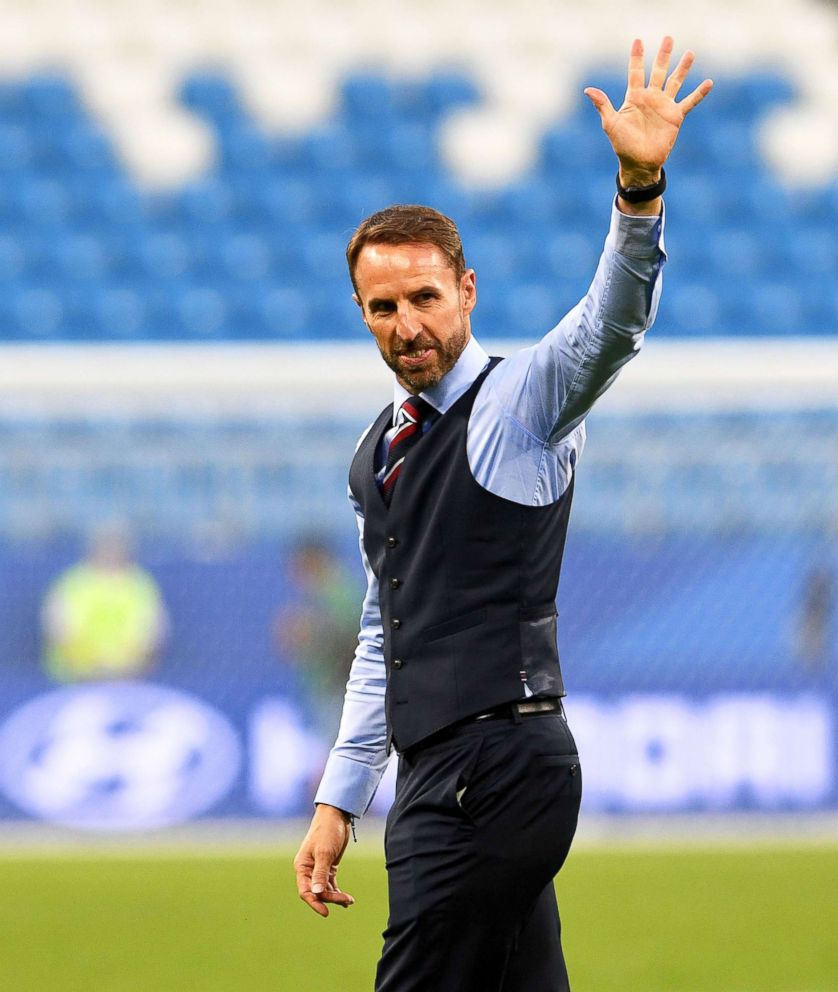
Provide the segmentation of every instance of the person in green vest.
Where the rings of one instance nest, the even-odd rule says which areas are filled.
[[[51,677],[60,682],[133,678],[143,675],[155,664],[168,629],[168,617],[159,587],[152,576],[133,561],[131,544],[124,530],[114,525],[97,531],[91,540],[87,557],[60,574],[48,589],[42,612],[44,640],[44,666]]]
[[[272,623],[273,641],[278,654],[289,661],[297,670],[316,729],[326,738],[331,738],[342,707],[350,663],[357,645],[359,622],[357,585],[324,538],[315,535],[302,538],[292,549],[288,565],[288,600],[275,612]]]

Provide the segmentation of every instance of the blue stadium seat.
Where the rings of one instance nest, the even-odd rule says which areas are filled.
[[[233,212],[233,198],[230,190],[226,184],[218,178],[209,178],[188,186],[172,203],[175,214],[188,224],[208,225],[225,224],[229,221]]]
[[[533,341],[539,338],[556,323],[558,316],[555,290],[540,283],[528,283],[522,281],[511,285],[503,298],[500,308],[500,318],[503,323],[503,333],[510,336],[519,337]]]
[[[488,233],[483,235],[476,234],[469,238],[466,247],[468,265],[476,270],[481,281],[505,283],[514,275],[518,266],[518,258],[512,239],[501,234]]]
[[[705,267],[720,280],[731,279],[738,281],[756,279],[764,272],[766,264],[767,246],[756,232],[738,226],[711,229],[706,233],[704,243],[699,247],[698,263],[702,249],[705,254]]]
[[[69,233],[64,236],[48,241],[49,253],[46,258],[46,263],[54,272],[55,277],[59,280],[81,281],[97,283],[108,278],[110,267],[110,260],[106,244],[94,235],[86,233]]]
[[[834,280],[826,279],[824,284],[809,288],[812,290],[806,294],[806,315],[805,332],[813,335],[835,337],[835,329],[838,325],[838,286],[834,285]]]
[[[342,111],[351,124],[369,121],[385,122],[396,117],[398,110],[394,88],[389,81],[379,75],[365,74],[355,74],[344,82],[342,89]]]
[[[13,285],[22,277],[26,269],[27,257],[20,239],[10,234],[0,234],[0,285],[4,286]]]
[[[255,303],[256,310],[260,317],[266,337],[276,341],[305,339],[308,335],[313,303],[310,292],[292,285],[276,285],[262,291]]]
[[[558,126],[547,132],[541,141],[542,168],[556,176],[566,175],[569,169],[614,171],[614,156],[609,143],[599,128],[593,127],[590,119],[577,117]]]
[[[221,129],[239,120],[244,116],[237,93],[228,78],[221,74],[207,71],[202,73],[193,73],[185,79],[181,86],[180,97],[184,106],[209,119]]]
[[[438,171],[439,167],[436,138],[425,122],[406,122],[398,120],[362,121],[352,127],[355,142],[356,162],[360,169],[359,180],[363,181],[364,175],[370,173],[377,176],[395,177],[404,174],[411,175],[419,172]]]
[[[16,123],[11,123],[0,119],[0,176],[5,177],[8,172],[23,172],[30,165],[35,155],[35,147],[32,138],[23,125]]]
[[[64,337],[65,306],[58,292],[47,285],[24,285],[16,288],[3,302],[3,308],[7,310],[12,339],[42,341],[59,340]]]
[[[178,280],[195,273],[200,265],[201,250],[194,245],[194,239],[180,231],[164,229],[150,233],[133,247],[135,261],[138,271],[143,279],[160,280]]]
[[[548,264],[553,277],[571,280],[583,280],[586,287],[593,277],[602,247],[601,242],[590,234],[572,230],[561,230],[544,238],[538,248],[539,252]]]
[[[482,97],[481,90],[474,80],[464,73],[442,70],[433,74],[429,80],[415,94],[416,111],[413,116],[424,117],[426,112],[433,117],[458,107],[478,103]]]
[[[697,279],[690,275],[679,274],[673,277],[667,276],[667,291],[662,299],[659,316],[659,325],[662,330],[684,337],[698,337],[722,333],[723,308],[719,292],[712,282]]]
[[[311,170],[308,175],[315,181],[330,184],[334,182],[334,174],[354,170],[359,160],[359,152],[357,140],[349,125],[333,124],[321,127],[308,133],[302,140],[300,146],[301,158],[304,168]]]
[[[808,333],[806,317],[807,313],[806,288],[797,282],[760,279],[753,284],[752,307],[758,325],[762,333],[770,335],[802,335]]]
[[[344,253],[348,238],[342,234],[334,231],[317,231],[309,235],[298,247],[300,257],[308,270],[309,284],[313,287],[317,285],[317,279],[342,277],[345,269]]]
[[[525,228],[534,224],[561,220],[556,215],[556,197],[553,189],[546,184],[533,181],[522,181],[511,185],[500,192],[496,200],[492,218],[499,226]]]
[[[260,130],[247,122],[234,122],[220,136],[220,151],[221,155],[220,168],[225,174],[236,176],[256,173],[264,179],[269,174],[276,157],[272,145]]]
[[[318,195],[311,183],[299,178],[283,177],[256,184],[252,188],[251,206],[253,213],[267,225],[274,228],[290,224],[299,225],[302,232],[316,221],[320,207]]]
[[[757,155],[755,147],[755,134],[752,128],[745,126],[739,121],[720,121],[714,128],[704,131],[703,142],[707,150],[707,164],[712,170],[735,171],[740,173],[757,168]]]
[[[72,203],[67,188],[57,180],[36,178],[32,177],[22,181],[17,188],[17,214],[28,223],[47,226],[63,226],[67,224],[72,210]]]
[[[267,278],[271,272],[273,259],[272,246],[265,237],[253,234],[237,234],[218,245],[218,257],[222,271],[232,279],[250,283]]]
[[[151,320],[147,298],[140,289],[132,287],[104,287],[95,293],[90,310],[90,337],[101,341],[132,341],[149,336]]]
[[[344,232],[341,236],[344,243],[348,241],[351,233],[363,218],[395,202],[399,199],[395,184],[382,180],[362,177],[356,182],[346,184],[334,189],[329,201],[322,200],[319,205],[317,226],[322,230],[337,231]]]
[[[179,290],[175,298],[172,315],[179,336],[189,340],[213,340],[228,336],[229,305],[224,295],[211,285],[195,284]]]
[[[799,274],[800,278],[814,284],[809,287],[815,294],[823,287],[822,282],[832,282],[838,269],[838,230],[835,225],[820,224],[803,227],[793,227],[778,239],[778,247],[784,254],[788,269]]]
[[[45,73],[34,75],[21,82],[17,88],[18,104],[25,119],[49,121],[59,125],[69,120],[76,119],[82,120],[87,116],[87,112],[81,105],[76,90],[65,76],[55,73]]]
[[[750,119],[754,119],[760,114],[773,105],[788,103],[792,101],[796,95],[794,86],[787,77],[776,72],[764,71],[753,71],[744,76],[738,83],[737,88],[740,101]]]
[[[62,172],[79,172],[97,181],[104,175],[117,175],[118,167],[109,143],[99,129],[84,122],[79,122],[66,131],[61,137],[61,141],[57,148],[58,165]]]

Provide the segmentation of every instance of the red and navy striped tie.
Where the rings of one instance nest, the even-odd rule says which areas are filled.
[[[385,503],[389,506],[406,454],[423,437],[423,424],[437,413],[429,403],[417,396],[412,396],[402,404],[397,414],[395,424],[397,429],[390,443],[385,470],[381,483]]]

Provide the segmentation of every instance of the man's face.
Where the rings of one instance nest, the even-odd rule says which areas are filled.
[[[356,301],[361,307],[365,323],[373,335],[383,358],[405,388],[416,394],[437,384],[455,364],[470,338],[470,314],[476,302],[476,284],[473,270],[468,270],[459,281],[443,252],[431,244],[386,245],[369,243],[360,251],[355,268]]]

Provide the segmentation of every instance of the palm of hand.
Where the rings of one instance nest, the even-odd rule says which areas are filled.
[[[622,160],[629,160],[651,170],[659,169],[668,157],[673,147],[685,115],[680,106],[662,91],[645,88],[627,93],[624,103],[607,124],[603,122],[603,127],[610,140],[616,154]]]
[[[672,73],[667,79],[673,40],[668,36],[663,39],[646,85],[642,42],[635,40],[632,47],[628,70],[628,86],[623,104],[617,112],[605,93],[593,87],[586,88],[585,92],[600,114],[602,125],[620,161],[622,171],[639,179],[653,178],[663,165],[673,147],[684,118],[712,90],[712,81],[706,79],[680,103],[675,99],[694,61],[694,54],[687,50]]]

